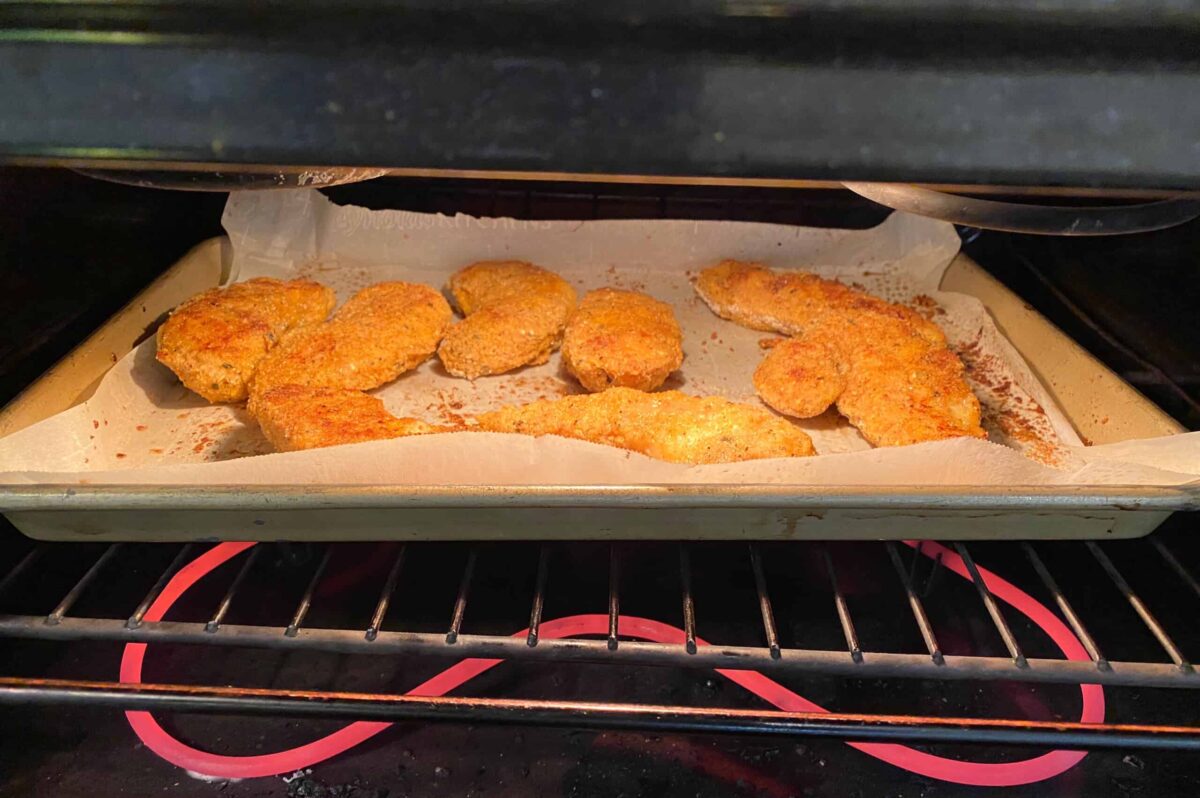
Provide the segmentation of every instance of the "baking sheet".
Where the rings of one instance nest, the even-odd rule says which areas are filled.
[[[1062,414],[975,298],[936,291],[942,274],[957,251],[958,238],[950,225],[899,213],[868,231],[822,230],[736,222],[651,221],[533,222],[336,207],[315,190],[234,194],[226,210],[225,224],[234,245],[234,277],[307,275],[332,285],[343,299],[359,287],[383,279],[409,279],[442,286],[451,272],[471,261],[489,258],[525,258],[556,270],[584,290],[609,284],[644,290],[673,304],[685,331],[686,364],[668,387],[756,403],[749,376],[763,355],[758,342],[769,336],[716,318],[695,295],[690,282],[696,271],[724,257],[759,260],[775,267],[801,267],[850,282],[890,299],[906,301],[936,317],[967,364],[970,378],[983,403],[992,443],[964,439],[873,451],[849,425],[833,413],[799,424],[811,433],[821,457],[693,467],[658,462],[636,454],[578,441],[478,433],[418,437],[289,454],[264,454],[269,449],[242,408],[208,405],[185,389],[154,358],[151,340],[117,363],[89,401],[0,441],[0,481],[9,484],[285,484],[504,485],[727,483],[862,485],[952,485],[1187,484],[1200,476],[1200,441],[1193,435],[1085,449]],[[579,390],[554,356],[547,365],[471,382],[448,377],[434,360],[377,393],[394,413],[450,421],[498,406]]]

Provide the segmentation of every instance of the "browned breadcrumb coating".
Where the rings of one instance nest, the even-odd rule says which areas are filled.
[[[791,339],[785,339],[772,347],[753,375],[753,383],[760,398],[777,411],[798,418],[811,418],[824,412],[841,396],[846,387],[846,376],[841,372],[835,352],[820,342]]]
[[[945,336],[937,325],[908,308],[888,302],[832,281],[801,272],[773,272],[760,265],[725,261],[701,273],[696,286],[699,294],[717,314],[754,329],[771,330],[801,337],[803,342],[824,347],[833,354],[837,372],[845,378],[845,388],[835,397],[837,408],[873,446],[894,446],[955,437],[986,437],[980,423],[980,404],[965,381],[963,363],[947,348]],[[788,389],[810,402],[800,409],[805,413],[833,391],[834,383],[817,381]],[[755,379],[761,397],[781,412],[791,413],[784,398],[780,375],[765,386]],[[767,368],[783,368],[778,360]],[[828,365],[821,374],[828,376]]]
[[[440,293],[429,286],[396,281],[376,284],[360,290],[340,308],[328,322],[298,329],[286,336],[262,361],[253,378],[251,393],[259,393],[286,384],[368,390],[390,382],[432,356],[452,318],[452,311]]]
[[[626,387],[650,392],[661,386],[668,376],[682,365],[683,358],[681,330],[670,305],[639,292],[607,288],[587,292],[568,321],[563,338],[562,355],[565,366],[589,391],[596,392],[612,387]]]
[[[156,358],[173,371],[186,387],[213,403],[244,401],[247,397],[247,385],[261,360],[285,332],[297,326],[324,321],[337,300],[332,289],[307,279],[285,281],[263,277],[204,292],[182,303],[158,330]]]
[[[825,343],[838,354],[839,366],[847,375],[846,389],[837,399],[837,408],[874,446],[896,446],[957,437],[987,437],[981,426],[981,405],[964,378],[964,365],[947,347],[933,345],[898,319],[866,313],[854,314],[832,314],[814,325],[810,336]]]
[[[548,292],[556,296],[561,295],[562,278],[546,269],[524,261],[480,261],[467,266],[454,273],[449,280],[448,286],[456,304],[464,316],[469,316],[485,306],[495,304],[515,296]],[[572,288],[571,297],[574,304],[574,293]]]
[[[518,261],[487,261],[469,265],[451,277],[449,289],[466,318],[449,329],[437,352],[443,365],[451,375],[472,379],[487,375],[504,373],[523,366],[545,363],[561,341],[563,330],[576,301],[576,291],[558,275],[531,264]]]
[[[266,438],[277,451],[284,452],[446,431],[452,428],[434,426],[414,418],[398,418],[387,411],[380,399],[357,390],[295,385],[283,385],[252,396],[247,407],[259,424]]]
[[[613,388],[599,393],[536,401],[522,406],[507,406],[478,417],[480,430],[535,435],[559,435],[631,450],[662,460],[692,464],[720,463],[765,458],[809,456],[815,453],[810,438],[793,424],[760,408],[737,404],[718,397],[696,397],[673,391],[649,393],[627,388]]]
[[[945,345],[946,339],[940,328],[910,308],[888,302],[834,280],[830,280],[802,271],[775,272],[759,264],[727,260],[701,272],[696,282],[696,289],[701,298],[720,316],[752,329],[774,331],[793,336],[801,335],[812,321],[834,311],[867,311],[905,321],[920,335],[933,343]]]

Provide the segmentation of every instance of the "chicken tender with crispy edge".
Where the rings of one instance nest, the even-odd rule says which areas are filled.
[[[480,430],[535,435],[555,435],[584,440],[635,451],[665,461],[692,464],[722,463],[765,458],[813,456],[814,451],[810,437],[793,424],[760,408],[741,405],[719,397],[695,397],[675,391],[648,393],[627,388],[613,388],[599,393],[536,401],[522,406],[507,406],[477,417]]]
[[[586,294],[568,321],[562,344],[562,362],[587,390],[595,392],[612,387],[625,387],[648,392],[658,388],[683,362],[681,330],[670,305],[639,292],[607,288],[602,288]]]
[[[869,311],[906,322],[931,343],[946,345],[945,335],[938,326],[910,308],[888,302],[834,280],[830,280],[802,271],[775,272],[759,264],[727,260],[700,272],[695,285],[697,293],[717,315],[753,329],[779,332],[793,336],[802,335],[809,324],[832,311]]]
[[[285,281],[263,277],[210,290],[189,299],[176,308],[158,330],[156,359],[174,372],[186,387],[213,403],[238,402],[246,399],[250,380],[261,360],[287,331],[298,326],[322,322],[336,303],[335,293],[328,287],[307,279]]]
[[[837,355],[829,347],[820,342],[790,339],[774,345],[753,374],[753,383],[760,398],[769,406],[781,413],[798,418],[810,418],[825,412],[842,394],[846,387],[846,377],[839,367]]]
[[[532,264],[518,261],[486,261],[467,266],[451,277],[449,285],[452,294],[466,318],[449,329],[437,352],[443,365],[451,375],[471,379],[506,372],[527,365],[538,365],[548,361],[550,353],[560,344],[564,328],[576,302],[576,291],[560,276]]]
[[[543,293],[560,296],[561,284],[565,282],[560,276],[541,267],[524,261],[480,261],[464,267],[453,274],[448,281],[448,287],[455,303],[464,316],[470,316],[482,308],[516,296]],[[571,305],[575,302],[573,288],[571,294]]]
[[[336,388],[369,390],[390,382],[432,356],[451,321],[453,314],[448,304],[438,291],[426,285],[395,281],[375,284],[358,291],[325,323],[300,328],[287,335],[261,362],[252,380],[251,394],[261,393],[277,386],[290,384]]]
[[[381,400],[358,390],[294,385],[283,385],[252,396],[247,407],[276,451],[285,452],[453,430],[448,427],[438,427],[413,418],[399,418],[388,412]]]
[[[719,315],[755,329],[768,329],[802,336],[801,341],[822,345],[834,353],[838,371],[845,376],[845,389],[836,398],[837,409],[875,446],[894,446],[955,437],[987,437],[980,424],[980,404],[963,377],[963,364],[946,346],[944,332],[912,310],[804,272],[775,273],[757,264],[725,261],[702,272],[697,281],[697,292]],[[775,405],[780,385],[769,398],[756,383],[761,398],[781,412],[790,413],[781,403]],[[821,390],[815,385],[794,387],[796,393]]]
[[[981,405],[964,378],[964,367],[960,359],[946,347],[934,345],[903,322],[893,317],[864,312],[849,314],[833,313],[811,326],[804,339],[823,343],[837,354],[840,368],[847,374],[846,388],[836,401],[838,410],[875,446],[896,446],[957,437],[987,438],[981,424]]]

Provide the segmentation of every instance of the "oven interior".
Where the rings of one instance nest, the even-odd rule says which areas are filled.
[[[801,795],[956,794],[973,788],[902,768],[844,743],[907,744],[919,753],[979,763],[975,772],[949,766],[962,782],[1001,778],[988,765],[1028,759],[1050,749],[1085,750],[1088,757],[1049,781],[1011,788],[1012,794],[1180,794],[1195,790],[1195,711],[1195,613],[1200,602],[1194,515],[1180,513],[1147,540],[1100,542],[881,543],[562,543],[262,544],[234,553],[227,544],[50,544],[29,542],[7,524],[0,545],[0,724],[11,732],[0,750],[1,793],[73,795],[88,792],[315,796],[525,794]],[[223,193],[167,191],[95,180],[64,169],[1,169],[4,336],[0,397],[11,398],[193,244],[218,233]],[[1200,428],[1200,346],[1193,312],[1200,290],[1193,274],[1200,222],[1111,239],[1046,237],[960,227],[965,252],[1190,430]],[[735,219],[813,226],[868,227],[885,218],[888,209],[840,189],[403,176],[324,189],[335,201],[372,207],[536,219],[651,218]],[[340,755],[268,779],[196,778],[160,759],[130,731],[124,709],[151,710],[164,733],[217,756],[248,757],[294,748],[356,720],[397,723]],[[1022,599],[977,588],[978,568],[1002,576],[1084,644],[1072,663],[1022,610]],[[178,597],[164,621],[152,607],[200,556],[230,556]],[[137,643],[148,644],[138,685],[118,678]],[[1100,700],[1102,723],[1075,723]],[[787,702],[783,689],[831,712]],[[759,672],[747,682],[760,697],[737,685],[738,672]],[[784,701],[782,715],[761,694]],[[196,770],[214,765],[201,753]]]

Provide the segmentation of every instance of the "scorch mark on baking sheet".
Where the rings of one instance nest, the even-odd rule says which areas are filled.
[[[994,354],[983,352],[978,336],[971,342],[956,349],[964,363],[968,381],[981,402],[984,427],[992,441],[1016,448],[1030,458],[1050,466],[1061,466],[1065,461],[1067,452],[1059,440],[1044,408],[1023,389],[1012,381],[1008,367]]]
[[[936,323],[939,317],[944,317],[946,313],[945,309],[932,298],[924,294],[920,294],[911,298],[908,305],[927,319]]]

